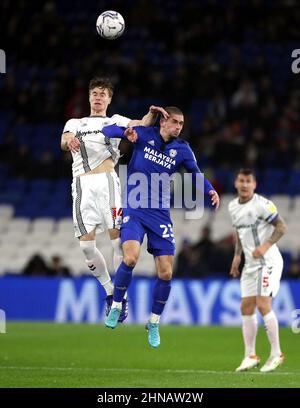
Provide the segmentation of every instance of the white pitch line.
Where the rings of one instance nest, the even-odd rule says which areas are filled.
[[[262,375],[267,374],[254,371],[250,371],[242,373],[236,373],[233,371],[223,371],[205,370],[201,370],[167,369],[149,369],[127,368],[111,368],[89,367],[40,367],[32,366],[34,367],[26,366],[0,366],[0,370],[41,370],[64,371],[73,371],[71,370],[80,371],[93,371],[112,372],[116,371],[123,372],[154,372],[154,371],[167,373],[192,374],[202,374],[225,375],[242,375],[246,374],[255,375]],[[271,373],[271,375],[300,375],[300,371],[288,372],[281,372],[276,371]]]

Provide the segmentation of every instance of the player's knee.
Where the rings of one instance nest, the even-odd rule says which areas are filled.
[[[270,312],[272,310],[268,307],[264,306],[260,306],[259,308],[258,306],[259,313],[260,311],[261,316],[264,316]]]
[[[242,301],[241,305],[240,310],[241,308],[241,314],[244,315],[250,315],[254,314],[255,310],[255,304],[249,303],[243,303]]]
[[[167,268],[161,268],[158,274],[159,278],[164,280],[168,281],[172,279],[172,270],[170,268],[166,267]]]
[[[123,260],[126,265],[130,267],[134,268],[137,262],[138,256],[134,254],[124,254],[124,256]]]
[[[257,303],[257,307],[261,315],[263,316],[267,314],[271,311],[271,309],[270,305],[265,303],[265,302],[258,301]]]
[[[164,274],[162,279],[166,280],[167,281],[171,280],[172,278],[172,273],[173,272],[169,271]]]

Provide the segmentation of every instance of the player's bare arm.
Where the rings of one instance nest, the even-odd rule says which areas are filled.
[[[65,151],[70,151],[73,153],[75,153],[79,151],[80,147],[80,142],[75,136],[72,132],[65,132],[67,133],[63,133],[61,139],[61,149]]]
[[[124,134],[130,142],[135,143],[137,141],[138,137],[137,132],[131,127],[127,128],[124,132]]]
[[[282,218],[282,217],[278,216],[271,224],[275,227],[273,232],[269,239],[265,242],[256,248],[255,249],[252,254],[254,258],[259,258],[263,256],[272,245],[279,241],[280,238],[287,232],[287,228],[286,224]]]
[[[220,203],[220,199],[218,194],[215,190],[211,190],[210,189],[209,194],[211,198],[212,205],[215,206],[215,210],[217,210],[219,207]]]
[[[234,278],[239,277],[240,274],[239,269],[240,264],[241,260],[242,250],[242,245],[238,234],[236,231],[236,239],[234,256],[229,274]]]
[[[152,105],[151,107],[150,105],[149,112],[140,120],[132,120],[130,121],[128,126],[153,126],[158,116],[158,114],[161,114],[166,120],[169,116],[169,115],[165,110],[164,108]]]

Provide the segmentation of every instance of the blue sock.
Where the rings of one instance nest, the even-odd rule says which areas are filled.
[[[159,278],[157,278],[153,291],[153,295],[152,312],[158,315],[161,315],[169,296],[171,288],[171,280],[166,281]]]
[[[114,282],[114,285],[113,300],[117,302],[121,302],[123,299],[128,287],[129,287],[132,277],[132,275],[133,267],[128,266],[122,261],[117,270]]]

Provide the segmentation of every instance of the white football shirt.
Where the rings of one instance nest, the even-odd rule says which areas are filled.
[[[121,139],[111,139],[104,136],[101,131],[104,126],[113,125],[113,124],[124,127],[127,127],[131,119],[117,114],[110,117],[94,116],[86,117],[79,119],[71,119],[67,121],[62,133],[71,132],[80,140],[80,149],[77,153],[72,153],[73,160],[72,169],[73,177],[75,177],[88,172],[95,168],[108,158],[111,157],[116,164],[120,156],[119,145]]]
[[[245,268],[250,269],[258,267],[264,264],[274,264],[278,260],[282,258],[278,248],[276,244],[273,244],[265,254],[263,258],[255,259],[252,255],[253,250],[258,246],[265,242],[271,235],[274,229],[271,223],[278,215],[277,209],[273,202],[258,194],[254,194],[252,199],[245,203],[241,204],[238,198],[235,199],[230,202],[228,208],[232,221],[233,225],[236,229],[240,239],[245,257]]]

